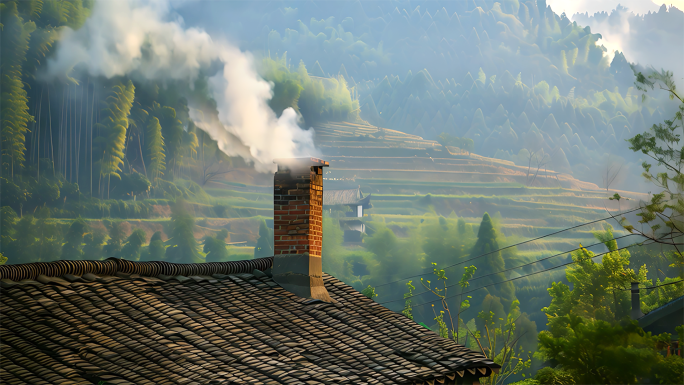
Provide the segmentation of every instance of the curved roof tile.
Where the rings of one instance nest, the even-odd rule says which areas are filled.
[[[282,288],[256,266],[268,269],[271,257],[257,260],[214,264],[181,265],[114,260],[102,261],[63,261],[51,264],[33,264],[0,269],[3,284],[0,290],[0,382],[11,384],[91,383],[132,384],[251,383],[258,384],[449,384],[490,374],[499,367],[482,355],[455,343],[378,304],[332,276],[324,274],[324,283],[335,304],[298,297]]]

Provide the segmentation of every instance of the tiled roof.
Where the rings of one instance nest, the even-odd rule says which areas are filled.
[[[370,194],[364,198],[359,188],[355,189],[351,189],[333,190],[328,189],[324,190],[323,195],[323,205],[367,205],[369,202]]]
[[[499,367],[482,355],[441,337],[399,314],[388,310],[332,276],[324,275],[325,286],[335,303],[300,298],[282,288],[254,265],[268,271],[272,257],[238,263],[182,265],[158,263],[154,265],[119,260],[53,263],[51,278],[46,264],[9,265],[0,267],[0,382],[7,384],[91,384],[202,384],[209,383],[242,384],[452,384],[463,377],[488,375]],[[148,270],[159,277],[143,276],[141,270]],[[224,273],[207,272],[211,267]],[[185,274],[157,273],[177,271]],[[7,279],[10,272],[17,281]],[[44,273],[30,277],[35,271]]]
[[[641,327],[645,327],[655,322],[664,317],[666,317],[672,314],[675,314],[675,316],[682,316],[682,309],[684,309],[684,296],[681,296],[657,308],[652,310],[648,313],[639,318],[638,321]]]

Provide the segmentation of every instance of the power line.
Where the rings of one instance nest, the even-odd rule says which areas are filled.
[[[574,261],[570,262],[535,272],[510,279],[502,281],[479,287],[476,289],[443,298],[446,299],[455,298],[456,296],[460,296],[471,293],[490,286],[501,284],[507,282],[513,281],[533,275],[539,274],[545,272],[559,268],[565,266],[577,263]],[[633,245],[622,247],[615,250],[597,254],[589,259],[593,259],[609,253],[625,249],[630,247]],[[442,298],[430,301],[415,305],[412,304],[412,307],[416,307],[437,302],[442,300]]]
[[[581,224],[561,230],[549,234],[511,245],[486,253],[477,256],[451,265],[444,267],[445,270],[470,261],[514,247],[539,240],[548,237],[570,230],[603,221],[612,219],[616,216],[640,210],[642,208],[636,208],[613,216],[604,218]],[[426,273],[410,276],[375,286],[376,288],[392,284],[414,278],[431,274],[430,272],[426,272]]]
[[[507,272],[513,270],[528,266],[556,257],[564,255],[571,252],[579,250],[583,248],[588,248],[599,245],[603,245],[605,242],[598,242],[584,247],[580,247],[567,251],[556,254],[546,257],[540,259],[532,262],[496,272],[493,272],[488,274],[473,278],[469,281],[471,282],[478,279]],[[395,302],[419,296],[426,293],[428,293],[431,291],[426,291],[413,295],[409,297],[398,299],[390,301],[380,302],[380,304]],[[628,234],[623,236],[612,238],[611,241],[633,236],[639,234]],[[455,284],[444,287],[447,289],[455,286],[459,284]],[[632,245],[624,247],[627,248],[632,246]],[[500,283],[506,282],[505,280]]]
[[[659,285],[654,286],[645,288],[639,288],[639,290],[647,290],[654,289],[660,287],[674,284],[679,283],[684,281],[684,280],[678,280],[680,281],[676,281]],[[626,290],[631,290],[631,288],[627,288],[629,289],[622,289],[623,291]]]

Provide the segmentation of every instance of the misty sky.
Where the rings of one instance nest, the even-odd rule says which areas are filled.
[[[680,9],[684,9],[684,0],[670,0],[666,1],[658,0],[547,0],[547,4],[551,5],[552,9],[559,14],[563,12],[570,16],[576,13],[582,13],[587,12],[590,14],[603,11],[610,13],[619,4],[631,10],[636,13],[640,14],[657,11],[663,3],[674,6]]]

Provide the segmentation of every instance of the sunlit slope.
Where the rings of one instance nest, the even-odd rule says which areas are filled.
[[[630,201],[618,203],[607,199],[615,190],[606,191],[595,184],[579,180],[570,175],[533,165],[528,168],[505,161],[467,153],[453,154],[434,141],[388,129],[379,129],[371,125],[351,123],[328,123],[315,127],[316,139],[325,159],[330,162],[330,168],[326,170],[326,189],[361,185],[364,192],[373,194],[372,203],[374,207],[367,212],[372,219],[393,223],[409,222],[432,211],[440,216],[457,215],[476,225],[484,212],[499,213],[503,219],[501,227],[504,234],[525,238],[535,237],[579,224],[608,216],[608,211],[613,212],[631,207],[640,199],[647,198],[644,194],[618,191]],[[529,252],[563,250],[591,238],[590,230],[598,230],[603,224],[599,223],[594,226],[587,227],[525,246]]]
[[[315,127],[318,146],[331,164],[326,179],[330,181],[344,181],[363,180],[365,184],[371,184],[373,193],[397,193],[399,187],[403,192],[460,195],[523,195],[534,201],[534,196],[552,195],[565,197],[564,203],[573,197],[584,199],[574,203],[582,206],[591,207],[605,200],[606,192],[593,183],[584,182],[566,174],[542,167],[537,167],[533,161],[529,167],[516,165],[512,162],[465,153],[452,148],[448,151],[436,142],[394,130],[378,128],[368,124],[343,123],[324,123]],[[644,198],[642,194],[623,192],[625,196],[635,199]]]

